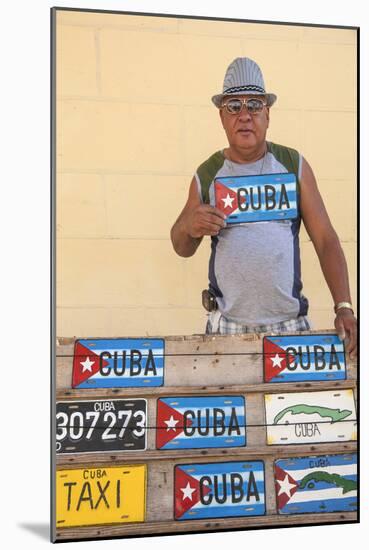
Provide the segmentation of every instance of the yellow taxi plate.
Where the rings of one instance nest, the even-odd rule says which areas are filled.
[[[56,471],[56,489],[57,527],[84,526],[89,525],[134,522],[143,522],[145,518],[146,478],[146,465],[129,465],[123,466],[60,470]]]

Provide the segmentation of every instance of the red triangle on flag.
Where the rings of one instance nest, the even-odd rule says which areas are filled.
[[[83,382],[97,373],[100,368],[100,355],[95,353],[95,352],[82,344],[78,341],[76,341],[75,345],[73,363],[72,386],[73,388],[77,388]],[[106,366],[110,363],[104,359],[102,362],[102,366]]]
[[[290,353],[286,354],[285,350],[270,340],[266,337],[264,337],[263,346],[264,370],[264,376],[265,382],[269,382],[277,375],[287,368],[287,363],[290,364],[295,361],[295,355]]]
[[[196,504],[200,501],[200,485],[199,481],[183,471],[181,467],[177,466],[175,468],[174,493],[175,506],[174,504],[175,518],[179,518]],[[203,495],[208,494],[211,490],[209,486],[203,485]]]
[[[277,504],[278,510],[281,510],[287,503],[298,489],[299,485],[297,481],[289,474],[278,466],[275,464],[275,483],[277,499]]]
[[[237,193],[232,190],[218,181],[216,180],[214,183],[215,196],[216,202],[215,206],[220,210],[227,216],[231,214],[235,210],[239,208],[238,202]],[[240,202],[243,203],[247,200],[243,195],[240,199]]]
[[[156,442],[156,447],[159,449],[166,445],[170,441],[183,432],[184,422],[184,416],[175,409],[166,404],[166,403],[159,398],[157,406],[157,419]],[[193,425],[191,421],[187,418],[186,425],[187,426]]]

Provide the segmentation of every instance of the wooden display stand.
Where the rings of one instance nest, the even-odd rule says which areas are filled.
[[[147,469],[145,515],[144,522],[64,527],[57,523],[57,540],[66,540],[158,534],[240,529],[256,527],[352,522],[358,520],[356,511],[314,513],[282,514],[278,513],[273,463],[277,460],[285,458],[348,454],[356,452],[356,442],[354,436],[351,440],[317,443],[281,444],[268,444],[265,405],[265,394],[287,394],[320,391],[353,391],[356,399],[356,364],[346,357],[347,375],[346,380],[264,383],[263,371],[263,333],[228,336],[197,335],[165,338],[165,364],[164,385],[160,387],[73,389],[71,384],[74,347],[74,339],[60,339],[57,348],[56,377],[56,398],[58,402],[106,399],[143,398],[147,400],[147,445],[146,450],[86,453],[71,453],[58,455],[56,460],[57,472],[80,468],[101,468],[121,465],[146,464]],[[174,469],[176,465],[263,460],[265,476],[265,515],[256,516],[200,519],[177,521],[174,516]],[[156,440],[157,416],[157,400],[164,397],[207,396],[243,396],[246,401],[246,420],[247,446],[228,448],[174,449],[157,449]],[[287,334],[333,334],[331,330]]]

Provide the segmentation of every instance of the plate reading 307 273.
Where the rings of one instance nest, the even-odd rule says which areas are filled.
[[[146,446],[146,411],[147,405],[145,399],[120,399],[116,400],[74,401],[57,402],[56,427],[56,453],[97,452],[104,452],[138,450],[144,450]]]

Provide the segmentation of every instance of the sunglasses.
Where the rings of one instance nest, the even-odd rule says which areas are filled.
[[[228,113],[233,114],[239,114],[241,111],[244,104],[246,106],[247,110],[250,114],[256,114],[262,111],[264,106],[268,104],[261,99],[255,98],[242,99],[236,98],[230,98],[220,105],[223,109],[225,107]]]

